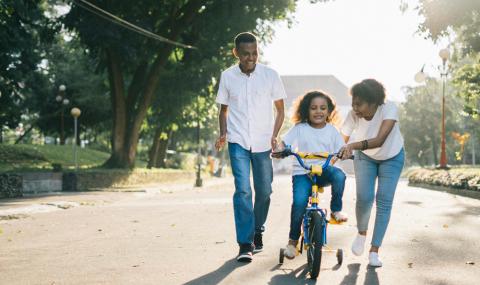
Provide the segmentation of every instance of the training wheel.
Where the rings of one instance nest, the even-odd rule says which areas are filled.
[[[285,249],[283,248],[281,248],[279,254],[279,264],[283,264],[284,260],[284,253]]]
[[[336,258],[337,256],[337,262],[340,266],[342,264],[343,260],[343,250],[341,249],[337,249]]]

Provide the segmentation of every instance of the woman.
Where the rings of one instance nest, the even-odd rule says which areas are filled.
[[[395,190],[404,164],[403,138],[400,132],[398,120],[398,109],[393,102],[385,101],[385,89],[381,83],[373,79],[366,79],[354,85],[350,91],[352,98],[352,109],[349,113],[341,129],[343,135],[346,142],[352,141],[339,150],[342,159],[349,158],[355,150],[354,168],[355,172],[357,197],[356,202],[356,213],[358,234],[352,244],[352,252],[356,255],[361,255],[364,250],[369,220],[374,199],[376,199],[376,215],[369,257],[369,265],[378,267],[383,266],[378,254],[381,245],[389,222]],[[375,194],[375,184],[378,179],[378,186]]]

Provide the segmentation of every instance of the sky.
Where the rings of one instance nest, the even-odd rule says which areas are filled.
[[[418,26],[422,19],[413,8],[418,0],[408,1],[410,8],[405,14],[399,10],[401,0],[336,0],[325,3],[310,4],[309,1],[301,0],[298,4],[295,14],[295,24],[289,29],[285,23],[275,25],[275,36],[272,42],[261,46],[263,55],[261,60],[276,70],[282,75],[333,75],[349,87],[365,78],[375,78],[384,84],[387,90],[387,99],[397,101],[405,101],[405,96],[401,90],[402,86],[415,86],[414,76],[425,63],[428,75],[436,76],[435,66],[442,64],[438,53],[440,49],[447,47],[448,43],[446,39],[436,44],[416,33]]]

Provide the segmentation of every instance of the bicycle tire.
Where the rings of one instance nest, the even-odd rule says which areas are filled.
[[[307,251],[307,257],[309,270],[311,279],[316,279],[319,275],[322,256],[323,238],[323,233],[325,225],[324,219],[318,211],[311,211],[310,214],[308,231],[310,239],[310,244]]]

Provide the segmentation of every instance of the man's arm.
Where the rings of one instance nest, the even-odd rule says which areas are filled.
[[[283,124],[285,115],[284,112],[284,101],[285,100],[282,99],[274,101],[275,108],[276,110],[276,114],[274,128],[271,140],[271,144],[272,150],[275,150],[277,146],[277,140],[278,134]]]
[[[228,105],[225,105],[221,104],[221,108],[219,114],[219,120],[220,134],[216,141],[215,146],[218,152],[218,150],[219,150],[225,145],[227,132],[227,123]]]

